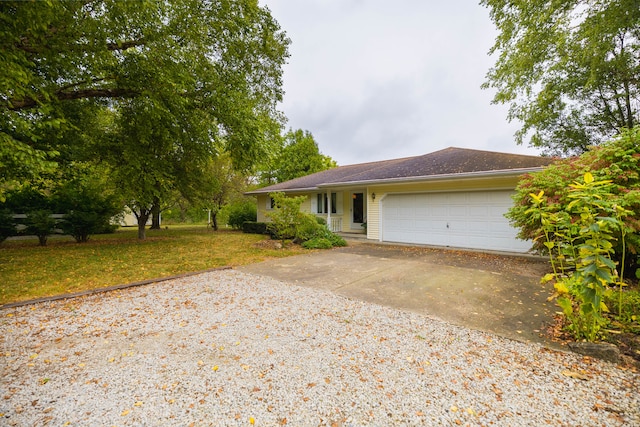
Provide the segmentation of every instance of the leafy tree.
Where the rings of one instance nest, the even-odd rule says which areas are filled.
[[[211,211],[211,225],[214,230],[218,230],[218,216],[222,210],[230,201],[240,199],[248,184],[246,176],[234,168],[230,156],[224,154],[214,158],[212,158],[205,164],[201,174],[197,176],[198,183],[191,193],[190,198],[194,204]]]
[[[624,270],[632,274],[637,266],[638,254],[640,250],[640,218],[637,213],[640,212],[640,127],[622,132],[619,136],[590,150],[578,157],[558,160],[540,172],[523,176],[517,187],[513,206],[506,215],[514,226],[519,228],[519,238],[534,241],[534,247],[545,252],[545,241],[554,241],[553,235],[543,238],[545,228],[540,216],[536,216],[530,208],[531,194],[543,193],[545,197],[547,213],[567,217],[559,223],[577,224],[580,218],[567,216],[572,210],[567,208],[572,202],[570,184],[581,181],[586,172],[590,172],[595,180],[612,182],[607,194],[607,203],[636,213],[623,217],[623,227],[617,231],[614,259],[619,263],[625,261]],[[625,248],[621,245],[623,241],[628,243]],[[558,234],[566,234],[566,231],[558,231]],[[575,230],[572,235],[579,234]]]
[[[542,0],[480,0],[490,11],[490,15],[500,34],[490,52],[498,54],[496,64],[489,72],[484,87],[497,89],[493,103],[510,104],[508,119],[522,121],[522,127],[515,135],[519,145],[529,138],[529,143],[552,154],[580,154],[592,146],[615,135],[623,128],[631,129],[638,124],[640,113],[640,10],[637,0],[593,1],[589,0],[546,1]]]
[[[337,163],[330,157],[322,154],[313,136],[309,131],[304,131],[300,129],[295,131],[291,130],[285,134],[280,143],[281,147],[274,153],[263,160],[262,170],[259,171],[259,178],[262,185],[269,185],[274,183],[287,181],[296,178],[336,167]]]
[[[276,165],[276,177],[278,182],[282,182],[296,178],[329,169],[337,166],[337,163],[328,156],[322,154],[310,131],[304,131],[299,129],[295,131],[289,131],[285,136],[285,144],[283,149],[278,157]]]
[[[287,57],[288,40],[268,11],[254,0],[186,0],[143,2],[125,2],[114,0],[73,2],[52,0],[45,2],[0,1],[0,56],[3,66],[0,71],[0,197],[9,187],[53,169],[65,146],[52,146],[45,136],[75,128],[81,131],[91,131],[86,117],[70,115],[67,105],[81,100],[96,109],[122,118],[132,108],[148,117],[161,110],[157,117],[168,118],[164,129],[175,128],[165,136],[195,132],[193,139],[202,145],[216,144],[218,150],[228,152],[239,169],[248,169],[263,155],[272,135],[279,132],[282,118],[275,108],[282,95],[282,67]],[[99,131],[114,133],[107,123],[100,123]],[[150,178],[143,183],[162,186],[162,180]],[[186,157],[192,147],[183,144],[180,149]],[[147,200],[137,200],[136,204],[148,209]],[[154,170],[151,175],[175,178]],[[154,193],[147,188],[143,193]]]

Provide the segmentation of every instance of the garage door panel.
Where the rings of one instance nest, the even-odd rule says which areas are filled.
[[[386,241],[480,249],[525,252],[530,248],[530,243],[516,239],[517,230],[511,227],[504,215],[512,205],[511,191],[479,191],[471,192],[404,194],[389,195],[383,200],[381,214],[382,240]]]

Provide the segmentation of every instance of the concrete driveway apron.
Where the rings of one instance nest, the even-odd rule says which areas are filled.
[[[516,340],[540,343],[550,347],[560,347],[544,337],[544,327],[552,323],[555,303],[546,301],[552,290],[551,286],[539,284],[540,278],[548,269],[548,264],[541,259],[447,250],[350,242],[350,246],[326,251],[316,251],[297,256],[271,260],[236,268],[240,271],[266,276],[303,286],[327,290],[351,298],[434,316],[454,324],[493,333]]]

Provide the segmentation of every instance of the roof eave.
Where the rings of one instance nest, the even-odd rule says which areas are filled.
[[[543,167],[534,167],[532,168],[524,168],[473,172],[420,176],[408,177],[390,178],[371,180],[349,181],[318,184],[318,188],[342,186],[382,185],[396,183],[407,183],[423,181],[439,181],[456,179],[475,178],[489,178],[499,176],[519,176],[528,173],[537,172],[543,169]]]
[[[399,183],[407,183],[423,181],[440,181],[457,179],[488,178],[499,176],[503,177],[514,176],[519,176],[528,173],[537,172],[543,169],[543,167],[533,167],[529,168],[507,169],[502,170],[484,171],[446,174],[406,177],[351,181],[344,181],[324,183],[311,187],[271,190],[259,189],[243,193],[246,195],[258,195],[278,192],[293,193],[300,193],[316,191],[322,188],[335,187],[346,187],[372,185],[379,185]]]
[[[246,192],[242,193],[245,195],[257,195],[275,193],[279,192],[290,193],[299,193],[313,191],[317,191],[320,187],[315,186],[313,187],[296,188],[288,189],[283,189],[271,190],[259,189]]]

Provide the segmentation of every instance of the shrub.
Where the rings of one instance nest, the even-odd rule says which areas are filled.
[[[16,225],[12,215],[8,210],[0,210],[0,243],[7,239],[7,238],[12,236],[16,234]]]
[[[244,233],[255,234],[268,234],[267,224],[262,222],[249,221],[245,221],[242,225],[242,230]]]
[[[271,221],[268,225],[268,229],[271,235],[278,239],[284,240],[287,239],[295,239],[299,226],[304,220],[304,215],[300,210],[301,205],[307,196],[288,197],[283,193],[279,192],[270,194],[275,203],[275,209],[267,214]]]
[[[224,214],[228,216],[227,223],[234,229],[244,229],[243,223],[248,222],[253,222],[257,221],[257,210],[255,202],[248,200],[244,200],[229,205],[224,208]]]
[[[640,220],[637,214],[640,210],[640,127],[629,130],[625,130],[617,137],[577,157],[557,161],[540,172],[524,175],[517,186],[513,206],[506,215],[513,226],[519,229],[518,237],[527,240],[533,240],[534,248],[547,253],[543,240],[539,238],[542,227],[540,217],[531,216],[530,205],[530,194],[538,194],[542,190],[546,198],[546,204],[556,212],[564,212],[573,201],[570,196],[570,184],[581,180],[586,172],[590,172],[596,181],[611,181],[608,199],[611,204],[637,213],[624,218],[623,225],[614,236],[617,240],[614,244],[614,261],[619,262],[625,261],[624,270],[628,277],[633,277],[637,267],[638,255],[640,251]],[[575,222],[577,215],[568,219]],[[623,240],[627,243],[626,247],[622,247]]]
[[[311,214],[300,212],[300,207],[305,198],[304,196],[294,197],[287,197],[282,193],[276,193],[271,195],[276,203],[276,207],[275,211],[268,214],[272,221],[268,225],[268,229],[274,238],[285,239],[294,239],[306,248],[311,245],[315,248],[330,248],[334,246],[346,246],[346,241],[329,230],[326,225],[321,224],[315,216]],[[306,245],[303,243],[313,241],[312,243]]]
[[[114,231],[113,225],[110,224],[110,220],[121,211],[121,207],[117,204],[115,197],[104,193],[104,189],[92,182],[78,179],[70,181],[56,190],[53,198],[56,203],[58,211],[66,213],[60,224],[63,233],[71,235],[78,242],[87,242],[90,235],[96,234],[107,231]]]
[[[57,222],[52,216],[51,212],[47,210],[36,210],[38,211],[33,211],[27,214],[26,225],[26,234],[32,235],[36,235],[38,238],[40,246],[46,246],[48,238],[54,232]]]
[[[302,243],[302,247],[306,248],[307,249],[329,249],[333,247],[332,242],[325,238],[316,237]]]

